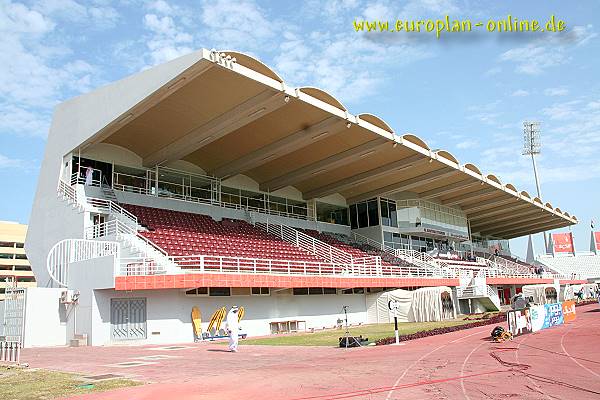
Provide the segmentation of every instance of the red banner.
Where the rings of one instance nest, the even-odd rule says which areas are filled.
[[[594,236],[595,246],[596,250],[600,250],[600,232],[594,232]]]
[[[574,253],[573,239],[571,233],[553,233],[552,236],[554,248],[554,253]]]

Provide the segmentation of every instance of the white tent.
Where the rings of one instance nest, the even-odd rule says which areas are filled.
[[[583,299],[586,299],[595,298],[598,289],[598,285],[595,283],[589,283],[587,284],[580,284],[572,285],[573,292],[574,294],[579,292],[583,290]]]
[[[393,321],[394,313],[389,310],[389,302],[393,300],[398,303],[397,316],[399,322],[417,322],[438,321],[456,318],[456,313],[451,288],[447,287],[430,287],[410,291],[399,289],[367,296],[367,323],[388,323]]]
[[[566,284],[560,293],[560,301],[564,301],[573,300],[574,298],[574,286],[567,284]]]
[[[556,286],[553,284],[536,284],[534,285],[524,285],[522,288],[522,293],[525,298],[532,298],[532,302],[537,305],[541,305],[558,301],[558,296],[559,292],[556,290]],[[556,294],[556,298],[552,299],[549,295],[548,297],[549,291],[546,289],[553,289],[555,294]]]

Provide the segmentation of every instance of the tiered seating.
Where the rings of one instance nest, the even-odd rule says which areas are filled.
[[[371,254],[358,248],[351,245],[343,242],[334,237],[333,234],[321,233],[315,230],[305,229],[304,233],[317,239],[323,242],[339,249],[351,255],[355,258],[362,258],[377,254]]]
[[[525,268],[526,268],[530,271],[534,272],[536,267],[519,259],[518,258],[505,255],[500,255],[497,257],[500,257],[507,260],[520,265]],[[546,270],[549,272],[557,272],[555,271],[550,271]]]
[[[592,253],[583,254],[554,256],[541,256],[537,260],[546,266],[567,276],[574,274],[578,274],[582,279],[595,278],[600,278],[600,255],[596,255]]]
[[[203,255],[286,260],[299,261],[324,262],[307,252],[261,230],[244,221],[227,219],[220,222],[214,220],[209,216],[190,213],[125,204],[122,206],[138,217],[139,222],[149,230],[140,233],[165,250],[169,255],[176,256]]]
[[[364,243],[360,243],[355,241],[347,235],[337,233],[325,232],[320,233],[314,230],[304,230],[305,233],[318,239],[330,245],[349,253],[356,258],[360,258],[370,256],[377,256],[381,257],[384,274],[392,270],[384,267],[390,267],[394,265],[404,267],[410,268],[415,266],[406,261],[396,257],[394,255]]]
[[[486,268],[486,265],[480,263],[475,261],[467,261],[454,259],[450,258],[440,257],[434,257],[437,259],[445,263],[450,266],[458,268],[467,269],[477,269]]]

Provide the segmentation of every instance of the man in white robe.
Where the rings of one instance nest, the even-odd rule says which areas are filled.
[[[239,329],[238,312],[238,306],[233,306],[228,313],[226,321],[227,324],[227,328],[229,336],[229,348],[231,352],[237,352],[238,346]]]

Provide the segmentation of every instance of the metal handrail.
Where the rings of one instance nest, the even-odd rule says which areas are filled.
[[[119,205],[113,201],[104,199],[89,197],[87,201],[89,205],[101,211],[106,212],[110,214],[117,214],[122,215],[132,222],[137,229],[138,224],[138,220],[136,216]]]
[[[268,221],[266,222],[255,222],[255,226],[267,232],[312,254],[333,263],[337,263],[353,265],[353,256],[335,247],[286,225],[278,223],[273,223]]]
[[[179,267],[169,269],[169,274],[208,273],[217,273],[291,275],[308,275],[347,277],[365,276],[382,278],[389,277],[424,277],[439,278],[439,276],[430,271],[421,268],[389,265],[384,266],[378,265],[350,265],[343,263],[332,263],[297,260],[265,259],[223,256],[201,255],[191,255],[187,256],[170,256],[167,261]],[[167,268],[155,259],[146,257],[121,258],[120,275],[128,276],[133,275],[158,275],[167,273]]]
[[[75,189],[70,185],[63,180],[64,179],[59,179],[57,190],[59,194],[73,202],[77,203],[77,197]]]
[[[61,286],[66,287],[68,283],[69,265],[72,263],[111,255],[118,256],[119,252],[119,243],[110,241],[100,241],[81,239],[66,239],[58,242],[49,251],[46,262],[47,271],[52,280]]]
[[[131,235],[142,241],[146,247],[145,252],[148,253],[147,249],[151,249],[158,252],[165,257],[169,257],[166,251],[149,239],[140,234],[137,230],[131,227],[117,219],[103,223],[87,227],[85,231],[85,235],[86,239],[95,239],[109,236],[110,235]]]

